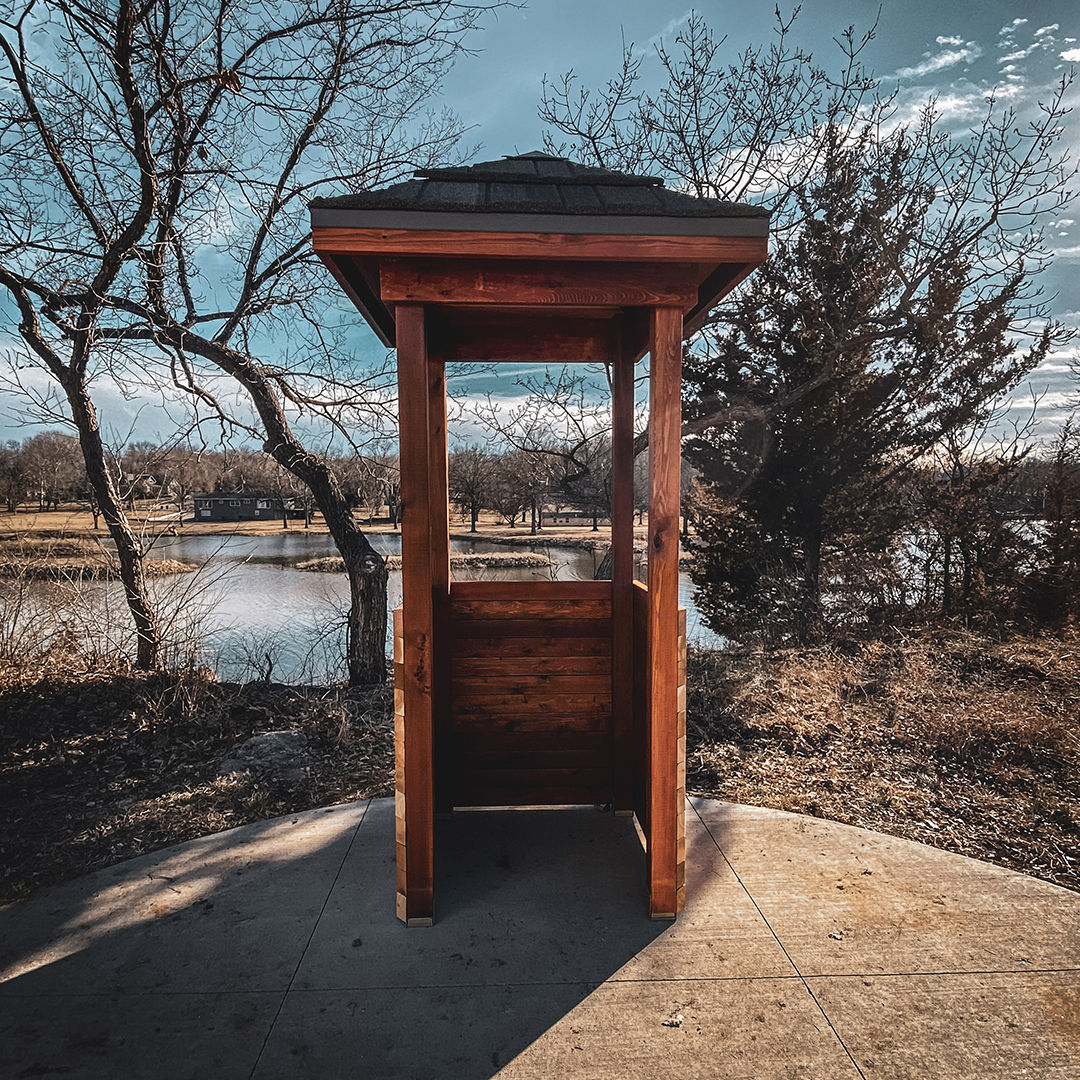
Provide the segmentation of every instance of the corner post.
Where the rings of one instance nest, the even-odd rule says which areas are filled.
[[[650,320],[649,505],[648,545],[647,784],[648,817],[647,856],[650,913],[653,919],[673,919],[678,911],[677,853],[678,649],[678,592],[681,438],[681,378],[683,315],[678,307],[654,307]]]
[[[624,347],[618,341],[612,365],[612,551],[613,657],[613,808],[616,814],[632,814],[634,807],[633,760],[633,469],[634,462],[633,443],[634,369],[633,356],[624,355]]]
[[[400,443],[400,481],[402,505],[402,569],[403,573],[402,658],[404,713],[402,790],[397,797],[397,916],[410,927],[433,924],[434,773],[433,769],[434,627],[430,510],[431,424],[425,313],[422,304],[399,304],[396,308]]]

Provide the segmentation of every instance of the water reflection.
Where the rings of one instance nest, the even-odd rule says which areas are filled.
[[[337,554],[330,535],[285,529],[279,534],[257,537],[238,535],[161,537],[150,557],[175,559],[202,567],[196,586],[188,590],[208,643],[206,659],[222,679],[242,681],[270,674],[274,681],[319,683],[343,679],[344,614],[348,603],[348,586],[345,574],[297,571],[296,563]],[[480,540],[452,540],[453,552],[534,552],[550,557],[551,567],[453,567],[454,580],[591,580],[600,559],[594,552],[538,543],[527,547],[498,545]],[[680,603],[688,609],[688,636],[693,644],[718,645],[721,641],[702,625],[692,601],[692,585],[684,576],[680,581]],[[370,534],[372,545],[383,554],[400,553],[399,534]],[[390,611],[401,601],[401,571],[391,571],[387,600]]]

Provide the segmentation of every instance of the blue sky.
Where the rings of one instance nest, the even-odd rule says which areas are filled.
[[[948,123],[960,132],[978,121],[990,90],[1015,107],[1021,116],[1034,111],[1070,66],[1080,72],[1080,6],[1073,0],[1028,0],[1026,4],[988,0],[972,3],[886,0],[882,5],[856,0],[804,0],[791,37],[827,67],[841,55],[834,39],[851,25],[860,33],[877,27],[861,58],[887,89],[897,88],[901,112],[911,113],[933,96]],[[447,99],[475,128],[471,134],[484,144],[482,160],[533,149],[542,144],[543,128],[535,113],[544,77],[558,78],[572,69],[583,87],[600,87],[617,72],[624,40],[642,52],[644,78],[659,70],[654,45],[661,40],[671,42],[694,9],[719,33],[726,33],[731,60],[750,43],[768,43],[775,27],[771,5],[708,1],[691,6],[679,0],[538,0],[527,7],[490,17],[475,43],[481,53],[458,64],[446,84]],[[1042,279],[1056,317],[1073,325],[1080,323],[1080,201],[1047,232],[1056,259]],[[1049,439],[1066,414],[1075,388],[1068,362],[1080,355],[1076,345],[1046,362],[1012,398],[1009,414],[1019,419],[1031,412],[1033,393],[1040,399],[1035,435]],[[1080,155],[1080,108],[1070,116],[1066,136],[1075,161]],[[1074,86],[1071,97],[1074,108],[1080,104],[1080,91]]]
[[[805,0],[791,37],[827,66],[839,53],[834,40],[849,24],[864,32],[877,20],[875,35],[862,58],[887,87],[898,86],[901,108],[913,110],[934,95],[949,122],[961,130],[978,119],[987,93],[994,88],[1022,114],[1035,108],[1071,63],[1080,71],[1080,6],[1073,0],[1030,0],[1024,5],[993,0],[972,3],[886,0],[882,7],[857,0]],[[585,87],[600,86],[617,71],[624,40],[642,51],[645,80],[659,68],[653,49],[659,40],[672,41],[691,12],[691,5],[673,0],[534,0],[525,6],[485,17],[483,29],[470,40],[477,54],[460,60],[446,81],[442,100],[472,126],[468,140],[481,144],[478,161],[538,148],[544,134],[536,112],[544,77],[558,78],[572,69]],[[1062,217],[1049,232],[1056,258],[1044,280],[1058,318],[1080,324],[1080,200],[1073,212]],[[723,1],[695,5],[717,33],[726,33],[731,59],[749,44],[767,43],[775,27],[771,6]],[[1061,420],[1074,384],[1068,374],[1069,360],[1079,354],[1075,346],[1047,363],[1014,401],[1016,416],[1030,408],[1032,390],[1042,395],[1038,433],[1048,437]],[[95,389],[106,429],[147,439],[167,434],[159,400],[126,397],[102,381]],[[20,428],[11,420],[11,401],[0,401],[0,438],[20,438],[34,429]],[[364,328],[355,338],[358,357],[382,358],[383,349]],[[1071,115],[1066,136],[1076,157],[1080,151],[1080,118]],[[1080,95],[1074,87],[1072,101],[1080,105]]]

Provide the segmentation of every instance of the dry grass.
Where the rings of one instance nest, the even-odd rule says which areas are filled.
[[[164,846],[269,817],[393,792],[392,694],[388,686],[368,692],[220,684],[206,671],[149,676],[102,669],[73,670],[67,660],[42,657],[36,670],[8,671],[0,699],[0,904],[21,899],[51,885]],[[254,734],[282,728],[304,731],[313,763],[302,783],[283,783],[251,774],[217,777],[217,766],[233,746]]]
[[[1047,638],[995,642],[961,632],[923,632],[799,651],[691,653],[688,690],[688,787],[694,793],[825,817],[921,841],[1080,889],[1080,638]],[[149,851],[230,827],[318,806],[393,793],[392,694],[388,686],[373,691],[220,684],[204,670],[148,677],[50,653],[0,670],[0,902],[22,899],[45,887]],[[304,781],[292,785],[257,776],[218,778],[217,766],[235,744],[256,733],[287,727],[305,732],[314,764]]]
[[[696,792],[745,803],[816,815],[907,837],[1080,889],[1080,639],[1050,637],[996,642],[963,632],[924,632],[810,650],[763,653],[695,653],[688,668],[688,787]]]

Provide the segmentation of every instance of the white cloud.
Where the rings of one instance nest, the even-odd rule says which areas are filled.
[[[1019,60],[1026,59],[1034,51],[1037,46],[1033,45],[1025,49],[1019,50],[1004,56],[999,59],[999,63],[1003,63],[1015,60]]]
[[[938,36],[936,39],[937,44],[942,45],[959,46],[963,44],[963,39],[955,36]]]
[[[1027,23],[1029,20],[1022,18],[1017,18],[1012,21],[1012,23],[1004,25],[999,32],[1002,35],[1010,33],[1018,27]]]
[[[1080,62],[1080,48],[1074,48],[1060,52],[1060,57],[1067,62]]]
[[[1059,24],[1055,23],[1041,28],[1035,31],[1035,36],[1038,37],[1043,36],[1059,29]]]
[[[983,55],[983,49],[976,42],[968,42],[964,48],[947,50],[934,56],[929,56],[922,62],[912,67],[902,68],[895,73],[897,77],[902,78],[919,77],[946,69],[961,63],[970,63]]]

